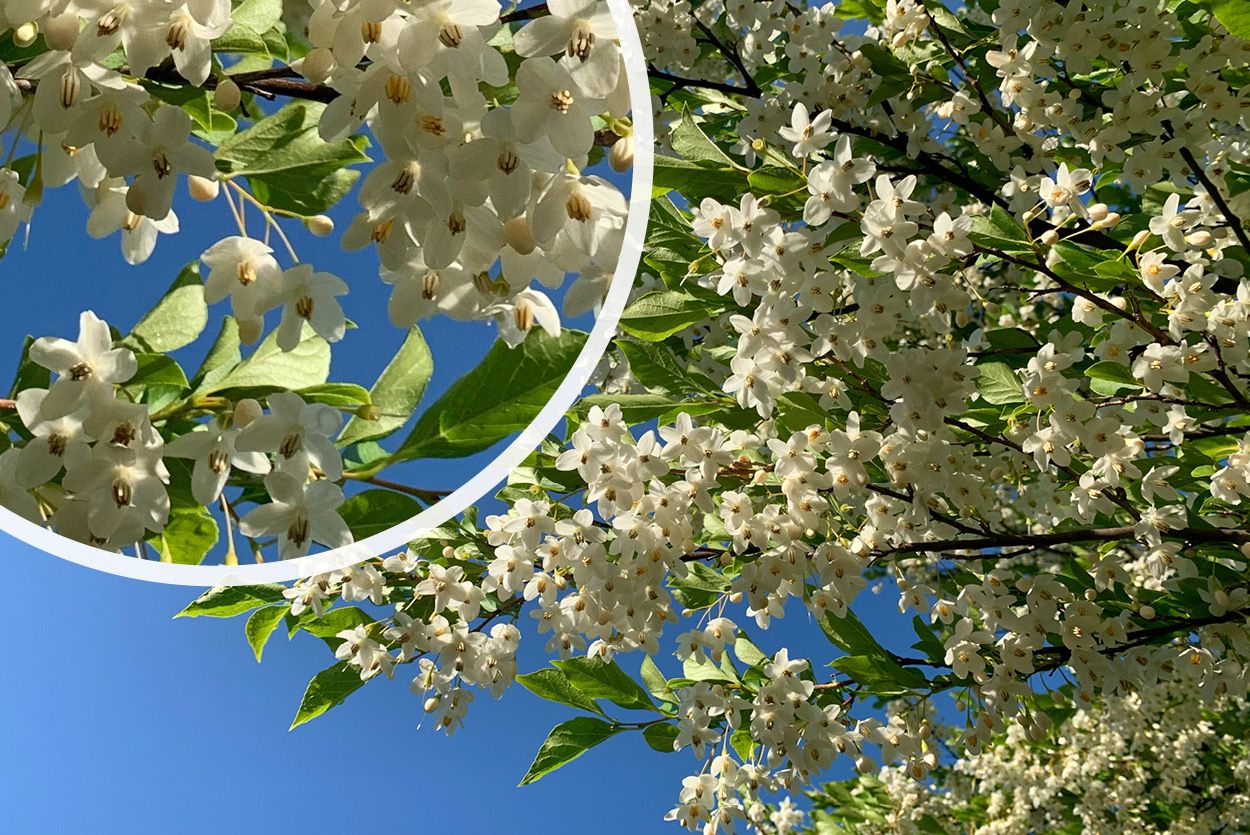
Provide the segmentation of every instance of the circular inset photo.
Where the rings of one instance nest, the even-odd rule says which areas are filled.
[[[121,575],[191,585],[273,582],[341,568],[403,545],[472,505],[540,444],[584,389],[616,326],[637,269],[651,192],[651,107],[641,49],[626,0],[588,0],[502,5],[495,0],[310,4],[301,0],[203,0],[156,24],[123,5],[90,19],[71,9],[34,26],[0,8],[0,111],[6,157],[0,172],[0,272],[12,302],[0,316],[0,528],[54,555]]]

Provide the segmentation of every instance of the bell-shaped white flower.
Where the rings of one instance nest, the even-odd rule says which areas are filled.
[[[108,325],[88,310],[80,314],[80,333],[77,341],[46,337],[35,340],[30,349],[30,360],[58,375],[41,407],[41,415],[46,418],[58,417],[70,413],[78,404],[87,388],[103,386],[110,391],[112,385],[127,382],[136,372],[138,367],[136,357],[128,348],[114,348],[112,335]]]
[[[306,481],[285,472],[272,472],[265,479],[265,486],[273,502],[254,508],[239,520],[239,529],[244,534],[255,538],[277,534],[280,560],[305,556],[314,541],[331,548],[340,548],[353,542],[349,529],[337,510],[344,500],[343,492],[336,484],[324,480]]]
[[[260,452],[246,452],[238,450],[235,442],[240,430],[233,428],[224,428],[213,422],[200,429],[174,439],[166,446],[165,455],[174,457],[194,459],[191,487],[194,499],[207,507],[216,502],[225,486],[234,466],[248,473],[263,475],[269,473],[271,468],[268,458]]]
[[[235,441],[235,449],[241,452],[274,453],[278,468],[305,478],[313,466],[331,480],[338,480],[342,474],[341,457],[331,438],[341,426],[341,417],[335,409],[324,404],[307,403],[297,394],[290,392],[280,392],[268,396],[269,414],[258,417],[242,429]]]
[[[210,270],[204,284],[205,301],[213,305],[229,296],[233,314],[240,323],[241,331],[245,330],[244,323],[251,323],[246,329],[249,335],[258,336],[261,329],[260,322],[271,298],[280,289],[282,271],[270,247],[259,241],[244,236],[229,236],[219,241],[201,255],[201,259]]]
[[[346,329],[346,318],[336,297],[348,293],[348,284],[331,273],[315,271],[310,264],[298,264],[282,273],[280,287],[272,297],[271,303],[282,308],[282,316],[277,333],[277,343],[283,351],[291,351],[300,343],[303,324],[307,322],[316,334],[331,343],[341,339]]]

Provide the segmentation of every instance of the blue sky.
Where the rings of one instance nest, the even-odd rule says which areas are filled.
[[[698,767],[689,751],[664,755],[649,750],[638,734],[621,734],[532,786],[515,788],[550,727],[573,714],[515,687],[499,702],[480,694],[463,729],[450,739],[420,723],[423,715],[402,670],[393,681],[372,681],[342,705],[293,732],[286,731],[308,678],[334,660],[323,643],[304,634],[289,643],[276,635],[259,666],[244,641],[242,620],[171,619],[194,595],[194,591],[126,580],[52,558],[2,534],[0,548],[16,587],[6,605],[9,628],[0,712],[8,721],[0,745],[0,828],[9,833],[279,833],[313,828],[318,831],[571,833],[681,831],[660,821],[675,801],[681,778]],[[794,600],[787,618],[756,638],[769,653],[783,644],[822,663],[834,654]],[[893,649],[906,649],[910,636],[888,631],[896,596],[864,592],[855,609]],[[546,666],[539,640],[523,641],[520,668],[525,673]],[[622,657],[621,665],[633,674],[642,660],[638,654]],[[672,658],[659,660],[668,673],[677,674]]]

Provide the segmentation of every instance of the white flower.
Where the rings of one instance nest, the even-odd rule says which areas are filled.
[[[262,242],[242,236],[229,236],[219,241],[201,255],[201,259],[210,269],[204,283],[205,301],[211,305],[229,297],[233,314],[239,322],[241,333],[247,333],[253,339],[258,337],[263,324],[260,320],[268,307],[270,297],[278,292],[281,284],[282,270],[272,254],[273,250]]]
[[[145,262],[153,252],[160,234],[174,234],[180,231],[178,216],[172,210],[163,219],[157,220],[133,213],[127,205],[128,188],[120,178],[111,178],[101,182],[88,199],[94,203],[87,223],[87,233],[94,238],[104,238],[120,230],[123,258],[129,264],[136,265]]]
[[[234,445],[237,451],[247,453],[259,452],[275,454],[277,467],[299,478],[306,478],[310,467],[314,467],[332,481],[342,477],[342,459],[330,436],[337,432],[341,424],[341,417],[335,409],[324,404],[307,403],[297,394],[290,392],[278,392],[267,397],[270,413],[257,418],[240,430]]]
[[[80,330],[77,342],[46,337],[35,340],[30,349],[31,361],[59,375],[39,409],[43,418],[61,417],[76,408],[87,388],[105,387],[110,393],[112,385],[127,382],[136,372],[138,367],[136,357],[128,348],[114,348],[112,335],[108,325],[88,310],[80,314]]]
[[[352,542],[351,533],[336,509],[345,501],[342,490],[330,481],[320,480],[308,482],[284,472],[271,472],[265,479],[265,486],[273,502],[251,509],[239,522],[239,530],[250,538],[277,535],[280,560],[305,556],[314,541],[333,549],[345,546]]]
[[[271,469],[269,460],[262,453],[238,451],[235,442],[240,429],[223,428],[216,423],[208,423],[203,430],[193,431],[172,440],[166,447],[165,454],[174,457],[195,459],[192,477],[192,494],[197,501],[207,506],[216,502],[228,480],[233,466],[247,472],[262,475],[267,474]]]
[[[97,444],[92,450],[90,457],[67,472],[63,481],[64,487],[73,494],[75,499],[86,503],[88,526],[93,536],[107,540],[122,532],[131,542],[141,536],[144,530],[156,532],[163,528],[168,517],[170,505],[165,485],[169,479],[169,475],[158,453],[143,448],[139,449],[108,444]]]
[[[185,111],[178,107],[164,106],[157,110],[151,122],[143,123],[136,134],[96,144],[97,153],[111,175],[135,175],[126,196],[126,204],[134,213],[158,220],[164,219],[170,211],[178,175],[194,175],[210,179],[217,175],[212,152],[190,140],[191,118]]]
[[[791,150],[792,155],[801,159],[808,158],[821,151],[835,138],[836,133],[830,130],[833,113],[828,110],[821,111],[815,119],[811,118],[808,107],[799,101],[793,107],[791,125],[780,129],[779,133],[782,138],[794,144]]]
[[[348,286],[342,279],[328,272],[315,271],[310,264],[298,264],[282,273],[281,287],[270,297],[270,303],[282,307],[282,316],[277,333],[277,344],[284,351],[293,351],[300,341],[303,324],[307,322],[315,333],[330,343],[341,339],[346,329],[346,318],[336,297],[348,293]]]
[[[1179,252],[1186,249],[1185,233],[1197,222],[1198,212],[1193,210],[1179,210],[1180,194],[1173,192],[1165,202],[1162,214],[1149,220],[1149,231],[1163,238],[1164,242],[1171,250]]]

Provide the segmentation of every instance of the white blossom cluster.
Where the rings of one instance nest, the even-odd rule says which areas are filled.
[[[327,102],[311,131],[328,144],[367,134],[386,155],[370,168],[358,193],[362,209],[342,236],[345,249],[375,248],[385,281],[394,285],[388,312],[399,328],[434,315],[496,322],[501,339],[515,347],[536,327],[556,337],[563,326],[553,298],[562,291],[568,316],[598,308],[613,272],[625,230],[626,200],[591,157],[611,142],[610,165],[623,173],[633,163],[627,80],[612,18],[600,0],[564,0],[507,12],[497,0],[288,2],[276,21],[307,54],[283,67],[234,72],[230,33],[255,22],[228,0],[99,2],[92,0],[22,0],[0,9],[0,33],[34,56],[0,64],[0,130],[13,135],[8,163],[0,171],[0,248],[37,212],[44,189],[76,182],[91,209],[86,231],[96,238],[120,232],[127,262],[146,261],[160,234],[179,231],[173,204],[179,182],[198,200],[222,198],[239,229],[202,252],[205,303],[227,302],[242,343],[256,343],[276,321],[274,342],[290,353],[312,335],[337,343],[349,327],[341,301],[349,283],[300,259],[280,223],[299,218],[315,235],[332,232],[332,220],[265,206],[264,192],[229,171],[237,145],[266,141],[240,132],[224,141],[154,88],[203,88],[210,115],[235,113],[264,125],[265,80],[283,81],[276,94]],[[332,548],[352,541],[341,516],[343,464],[336,442],[341,411],[282,391],[266,398],[267,414],[252,397],[217,397],[206,422],[171,424],[169,411],[135,402],[125,385],[137,376],[139,343],[120,344],[108,326],[88,311],[77,344],[47,337],[36,342],[29,359],[57,376],[50,389],[26,388],[0,411],[16,411],[17,448],[4,452],[3,505],[81,541],[114,551],[160,537],[170,517],[169,476],[163,457],[192,458],[194,501],[233,517],[244,537],[276,539],[280,558],[303,556],[313,542]],[[268,499],[240,517],[222,495],[233,473],[259,477]],[[247,225],[248,211],[262,215],[263,235]],[[18,149],[33,151],[23,172],[13,158]]]
[[[170,514],[168,457],[194,459],[191,489],[196,501],[209,507],[217,503],[233,469],[261,476],[272,502],[255,507],[238,521],[241,532],[254,537],[276,536],[281,559],[304,555],[314,541],[332,548],[349,544],[353,539],[337,510],[345,498],[336,481],[342,477],[342,458],[332,439],[342,424],[339,412],[326,404],[306,403],[297,393],[279,392],[268,396],[268,414],[255,399],[239,401],[230,417],[167,441],[154,426],[147,406],[120,397],[123,385],[138,371],[135,353],[115,343],[108,325],[89,311],[82,314],[78,341],[41,337],[30,348],[31,359],[57,376],[49,388],[27,388],[18,393],[15,410],[31,438],[22,446],[5,451],[0,462],[6,476],[0,503],[31,521],[47,523],[64,536],[113,552],[136,545],[165,529]]]
[[[1183,678],[1140,693],[1112,697],[1096,707],[1078,710],[1055,734],[1056,744],[1038,748],[1019,725],[1010,726],[1000,745],[955,764],[941,791],[931,791],[895,767],[882,768],[879,776],[891,807],[881,823],[866,823],[862,832],[917,833],[925,831],[917,822],[926,814],[945,828],[980,833],[1043,831],[1062,828],[1076,818],[1083,831],[1150,834],[1176,831],[1151,811],[1164,808],[1190,832],[1243,829],[1250,821],[1250,755],[1244,740],[1220,721],[1245,716],[1245,697],[1218,697],[1208,707],[1189,697],[1186,688],[1195,682]],[[973,808],[972,824],[957,822],[961,811]],[[1215,762],[1221,776],[1213,781]]]
[[[1250,46],[1213,23],[1196,31],[1161,2],[1002,3],[942,17],[935,4],[889,0],[881,24],[844,36],[836,5],[652,0],[635,4],[661,98],[704,89],[699,116],[671,115],[671,155],[696,157],[672,207],[697,239],[697,253],[636,297],[704,309],[701,321],[649,341],[636,316],[604,372],[604,387],[621,401],[579,412],[566,449],[548,449],[510,485],[509,508],[442,554],[419,543],[379,580],[398,613],[367,633],[375,643],[340,653],[366,677],[398,662],[402,648],[385,634],[401,616],[487,622],[473,598],[529,610],[552,655],[622,660],[633,650],[658,656],[675,642],[685,675],[670,691],[647,682],[675,726],[674,744],[699,758],[669,817],[694,832],[789,831],[800,824],[792,805],[769,811],[764,794],[807,790],[838,757],[919,793],[941,762],[930,697],[953,691],[966,718],[956,742],[961,755],[993,750],[995,739],[1043,739],[1054,730],[1040,693],[1063,683],[1078,710],[1104,703],[1138,726],[1158,713],[1149,692],[1186,693],[1199,703],[1244,699],[1250,679],[1247,497],[1250,493],[1250,367],[1246,232],[1249,88],[1240,86]],[[1020,807],[1021,832],[1049,826],[1050,791],[1095,777],[1128,729],[1090,711],[1062,745],[1073,754],[1062,777],[1042,776],[1044,761],[970,760],[974,785],[1039,786]],[[872,646],[850,608],[867,588],[898,593],[899,612],[916,623],[919,658]],[[753,652],[744,637],[788,615],[823,623],[847,656],[825,666],[826,649]],[[1132,780],[1090,798],[1089,827],[1132,832]],[[1214,733],[1183,713],[1157,730],[1160,767]],[[339,595],[333,578],[313,578],[291,594]],[[741,173],[735,193],[692,198]],[[430,660],[443,675],[458,675],[455,652]],[[672,407],[642,418],[626,417],[658,399]],[[969,67],[977,48],[996,77]],[[884,713],[872,699],[899,695]],[[991,801],[1009,815],[1006,790]],[[1125,822],[1098,816],[1123,807]]]
[[[503,337],[515,345],[534,324],[558,334],[561,319],[550,294],[573,273],[584,277],[566,300],[570,316],[597,307],[617,260],[627,206],[618,188],[589,170],[596,124],[613,126],[611,163],[621,171],[633,164],[626,75],[607,4],[590,0],[556,0],[543,15],[514,15],[505,26],[498,0],[437,0],[425,3],[317,1],[283,8],[290,25],[306,25],[309,52],[290,69],[334,98],[319,117],[320,134],[329,142],[368,131],[386,156],[371,168],[360,193],[361,211],[342,237],[346,249],[376,248],[385,281],[395,285],[390,313],[399,327],[436,314],[497,321]],[[214,42],[232,29],[231,0],[99,2],[92,0],[22,0],[0,10],[0,30],[25,47],[41,36],[48,49],[27,62],[0,66],[0,124],[26,138],[38,156],[36,179],[25,183],[13,169],[0,170],[0,244],[9,241],[38,205],[44,188],[77,182],[91,210],[87,231],[96,238],[120,232],[126,261],[137,264],[150,256],[160,235],[179,231],[173,206],[176,183],[188,180],[193,196],[209,200],[218,194],[255,204],[265,216],[265,239],[287,212],[271,210],[219,170],[186,110],[153,97],[143,85],[147,75],[166,83],[213,88],[213,105],[227,113],[237,110],[250,76],[214,65]],[[349,289],[339,278],[298,265],[279,273],[265,244],[250,237],[239,208],[239,236],[225,239],[205,253],[207,263],[237,268],[237,286],[225,281],[207,294],[211,303],[229,296],[246,342],[260,338],[266,312],[281,308],[287,350],[302,318],[331,342],[342,336],[343,320],[335,298]],[[330,218],[321,214],[304,220],[319,235],[332,230]],[[516,83],[517,100],[500,105],[497,90]],[[520,58],[511,69],[504,54]]]

